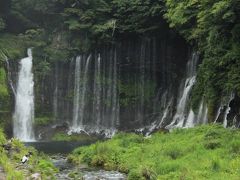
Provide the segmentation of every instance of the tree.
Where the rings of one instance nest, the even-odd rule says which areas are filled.
[[[200,67],[198,73],[197,82],[193,90],[193,103],[194,107],[197,107],[199,101],[203,95],[210,105],[210,106],[219,100],[219,96],[223,95],[228,95],[232,92],[237,92],[240,96],[240,84],[239,80],[240,74],[240,18],[240,2],[235,0],[205,0],[201,1],[193,0],[181,0],[177,1],[173,0],[165,0],[166,6],[165,18],[169,21],[170,27],[175,28],[190,42],[196,45],[198,49],[202,52],[203,58],[203,62]]]

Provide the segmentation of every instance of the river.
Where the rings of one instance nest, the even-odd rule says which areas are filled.
[[[73,180],[77,179],[88,180],[123,180],[127,179],[125,175],[120,173],[116,171],[107,171],[100,169],[95,168],[91,168],[86,165],[82,164],[77,166],[72,164],[67,161],[67,156],[71,151],[77,147],[82,146],[89,145],[95,142],[91,141],[71,142],[56,142],[52,141],[54,142],[35,142],[25,143],[26,146],[31,146],[35,147],[38,151],[41,151],[49,155],[53,163],[59,170],[59,172],[55,174],[56,179],[59,180]]]

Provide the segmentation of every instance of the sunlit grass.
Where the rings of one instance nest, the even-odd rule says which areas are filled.
[[[92,166],[97,166],[102,167],[108,170],[117,170],[128,174],[128,179],[238,179],[240,176],[240,130],[225,129],[219,125],[209,125],[207,126],[201,126],[190,129],[175,129],[172,133],[164,134],[160,132],[153,134],[151,138],[145,138],[140,135],[121,133],[117,135],[112,139],[108,141],[99,143],[86,147],[77,148],[69,157],[70,160],[76,163],[86,163]]]
[[[8,180],[24,180],[32,174],[35,173],[40,173],[43,180],[44,179],[48,179],[46,178],[54,179],[54,173],[58,171],[53,165],[46,155],[38,153],[35,149],[30,147],[26,148],[21,142],[14,138],[11,144],[11,150],[9,151],[6,150],[2,147],[0,147],[0,166],[3,167],[5,173]],[[24,155],[28,153],[28,152],[32,152],[32,155],[29,160],[25,165],[21,164],[21,159]],[[8,142],[7,141],[1,129],[0,130],[0,145],[6,144]]]

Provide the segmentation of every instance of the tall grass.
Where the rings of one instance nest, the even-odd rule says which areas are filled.
[[[0,166],[3,167],[7,180],[24,180],[28,178],[31,174],[36,173],[36,172],[41,174],[42,179],[54,179],[54,173],[58,171],[57,170],[46,156],[38,153],[35,149],[30,147],[26,148],[22,143],[15,139],[14,139],[12,143],[11,144],[12,146],[10,151],[5,150],[1,145],[0,148]],[[26,154],[31,151],[33,155],[32,155],[27,163],[23,165],[21,164],[21,160],[22,156]],[[0,145],[6,144],[7,142],[2,130],[0,128]]]
[[[240,176],[240,130],[226,129],[219,125],[206,125],[190,129],[177,129],[170,133],[166,134],[159,132],[152,135],[151,138],[145,138],[139,135],[122,133],[117,135],[109,141],[99,143],[86,147],[77,148],[69,157],[69,159],[77,163],[86,163],[92,166],[99,166],[108,170],[117,170],[128,174],[128,179],[184,179],[238,179]]]

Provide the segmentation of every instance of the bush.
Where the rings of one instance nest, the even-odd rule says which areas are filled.
[[[173,146],[173,147],[168,148],[170,149],[165,150],[166,155],[170,157],[172,157],[170,158],[174,160],[182,156],[183,154],[180,149],[177,148]]]
[[[219,171],[220,169],[220,164],[219,159],[213,159],[211,163],[212,163],[212,170],[215,171]]]
[[[144,180],[146,179],[142,176],[141,172],[140,172],[136,170],[133,170],[129,172],[128,176],[128,180]]]
[[[236,154],[239,155],[240,153],[240,141],[238,140],[233,140],[230,145],[229,150],[230,148],[230,153]]]
[[[212,150],[220,147],[221,146],[221,142],[217,139],[215,140],[209,140],[205,142],[204,143],[204,147],[207,149],[212,149]]]

